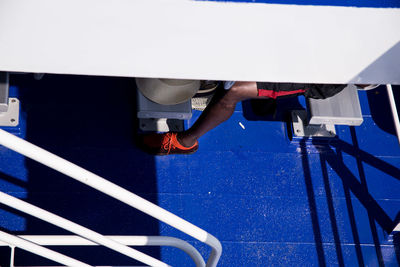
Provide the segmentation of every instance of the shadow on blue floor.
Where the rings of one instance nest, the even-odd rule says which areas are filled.
[[[249,102],[242,103],[230,120],[205,136],[197,153],[190,156],[173,155],[168,157],[152,157],[140,151],[133,142],[136,133],[135,102],[135,89],[131,79],[120,78],[47,75],[40,81],[33,81],[30,76],[11,76],[14,93],[21,101],[23,112],[19,135],[27,140],[61,156],[177,214],[210,232],[222,241],[224,248],[220,266],[396,266],[400,263],[399,236],[394,234],[392,242],[388,236],[399,219],[398,190],[386,187],[376,188],[385,181],[400,180],[398,148],[393,149],[391,122],[379,112],[386,113],[384,98],[375,97],[373,91],[366,93],[371,113],[366,115],[363,127],[356,128],[338,127],[339,138],[332,140],[293,139],[285,133],[290,110],[303,108],[302,98],[281,99],[275,115],[259,116],[252,113]],[[206,256],[208,249],[185,235],[90,188],[32,161],[2,148],[0,170],[0,189],[104,234],[123,235],[170,235],[180,237],[194,244]],[[68,234],[58,228],[0,205],[0,225],[3,230],[17,234]],[[133,265],[131,260],[103,248],[56,248],[58,250],[94,265]],[[173,249],[155,248],[143,251],[176,266],[192,266],[189,259]],[[17,250],[16,265],[52,264],[42,258]],[[7,266],[9,249],[5,248],[0,250],[0,266]],[[377,139],[385,142],[383,147],[370,143]],[[238,121],[246,125],[246,130],[238,127]],[[367,135],[361,139],[358,130]],[[383,132],[374,128],[376,123]],[[388,187],[399,184],[389,182]],[[386,199],[393,201],[385,206]],[[385,250],[394,247],[389,254]],[[390,260],[387,255],[395,255]]]
[[[10,83],[21,101],[22,113],[26,116],[21,123],[24,125],[20,135],[27,140],[101,176],[157,204],[157,183],[153,158],[137,149],[134,142],[136,132],[135,101],[135,87],[133,79],[122,78],[46,75],[41,81],[35,81],[28,75],[12,75]],[[18,156],[10,152],[8,161],[11,165],[0,171],[0,178],[2,182],[2,190],[7,191],[14,195],[24,193],[26,201],[103,234],[116,235],[159,235],[158,221],[122,203],[91,188],[29,159],[15,163],[14,169],[23,168],[26,172],[16,177],[7,172]],[[77,259],[97,265],[125,264],[132,261],[128,258],[110,250],[97,247],[85,248],[57,248],[67,255],[75,255]],[[2,226],[5,231],[11,231],[15,234],[71,234],[59,228],[1,205],[2,210],[11,214],[21,222],[13,229]],[[28,265],[32,263],[46,265],[52,265],[49,261],[17,249],[15,265]],[[140,249],[158,258],[161,251],[157,248]],[[8,258],[1,254],[0,265],[6,266]],[[18,191],[10,190],[10,185],[18,186]]]
[[[357,135],[354,127],[350,127],[352,145],[340,139],[329,140],[325,139],[300,139],[299,144],[301,150],[303,171],[307,192],[308,201],[318,259],[318,266],[327,266],[317,209],[313,184],[308,156],[310,145],[317,149],[319,156],[331,227],[333,235],[338,266],[346,266],[335,212],[335,207],[328,172],[328,166],[333,169],[342,180],[345,198],[356,255],[359,266],[383,266],[389,262],[389,266],[400,265],[400,250],[397,233],[393,238],[393,242],[389,242],[396,254],[395,260],[383,255],[382,251],[381,242],[388,244],[385,240],[380,240],[375,222],[389,235],[400,221],[400,211],[393,221],[385,211],[371,195],[368,190],[363,164],[367,164],[388,175],[400,181],[400,169],[371,154],[364,151],[359,148]],[[376,90],[368,91],[367,95],[371,116],[376,125],[389,134],[396,135],[392,117],[387,114],[391,114],[390,107],[386,104],[388,99],[386,88],[382,86]],[[256,115],[253,110],[249,101],[242,102],[243,116],[249,121],[277,121],[286,122],[289,129],[290,115],[291,110],[305,109],[299,101],[299,97],[278,100],[277,110],[272,114],[264,116]],[[370,228],[377,258],[363,254],[352,201],[353,194],[367,210]],[[356,177],[343,161],[343,152],[355,158],[358,172]],[[400,91],[394,86],[395,99],[400,99]],[[288,133],[290,140],[292,137],[290,129]]]
[[[341,140],[337,140],[324,147],[320,142],[312,141],[319,151],[319,155],[327,202],[331,227],[333,234],[338,266],[345,266],[345,261],[342,250],[335,211],[327,167],[329,165],[338,175],[342,180],[349,219],[355,247],[356,254],[359,266],[370,266],[371,263],[375,266],[385,266],[385,263],[393,261],[393,259],[384,258],[382,253],[381,242],[378,235],[376,223],[389,235],[400,221],[400,211],[394,220],[389,217],[385,211],[371,195],[368,190],[363,163],[370,165],[384,173],[389,175],[396,179],[400,180],[400,169],[383,161],[364,151],[359,148],[355,128],[350,127],[353,144],[349,144]],[[318,256],[319,266],[327,266],[325,256],[321,233],[320,226],[311,175],[310,165],[308,160],[307,143],[309,140],[303,138],[300,143],[304,176],[306,186],[315,242]],[[354,195],[367,211],[376,254],[376,258],[369,255],[363,255],[352,200],[350,193]],[[357,165],[359,181],[343,161],[342,151],[355,157]],[[397,262],[400,265],[399,245],[396,240],[393,244]],[[372,258],[372,262],[365,262],[366,257],[368,259]]]

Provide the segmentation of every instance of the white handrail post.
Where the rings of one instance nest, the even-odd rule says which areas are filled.
[[[15,246],[12,246],[10,245],[11,252],[10,255],[11,253],[10,258],[10,267],[14,267],[15,250]]]
[[[400,144],[400,126],[399,115],[397,110],[396,103],[394,97],[392,86],[389,84],[386,85],[390,104],[393,117],[394,124],[399,144]]]
[[[207,240],[206,244],[210,245],[212,249],[211,253],[208,259],[206,266],[209,267],[216,267],[220,257],[221,257],[222,251],[222,246],[218,239],[211,235],[210,234],[207,238]]]

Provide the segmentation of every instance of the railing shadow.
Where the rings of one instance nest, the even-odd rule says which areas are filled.
[[[400,232],[397,233],[395,233],[393,237],[393,243],[395,247],[396,259],[400,266]]]
[[[345,260],[334,206],[333,197],[328,174],[328,166],[334,170],[342,181],[344,195],[356,257],[359,266],[366,266],[366,256],[362,249],[357,221],[354,211],[352,193],[367,211],[369,224],[376,254],[376,261],[380,266],[384,266],[384,256],[382,253],[381,242],[385,240],[380,240],[376,223],[381,227],[386,234],[390,234],[394,227],[398,219],[392,220],[385,211],[371,195],[368,190],[363,164],[367,164],[388,175],[400,181],[400,169],[371,154],[360,149],[357,140],[355,129],[351,126],[350,131],[352,138],[352,145],[339,139],[332,142],[321,141],[317,139],[302,139],[299,144],[301,151],[301,157],[310,213],[311,220],[313,227],[314,239],[319,266],[327,266],[326,252],[324,247],[318,213],[316,196],[314,190],[308,150],[310,143],[317,149],[321,166],[323,183],[325,191],[330,222],[336,254],[337,262],[338,266],[345,266]],[[282,99],[278,105],[275,114],[260,116],[254,114],[250,102],[246,101],[242,103],[243,109],[243,113],[246,119],[254,121],[260,120],[265,121],[279,121],[284,122],[289,120],[290,110],[303,109],[298,97],[290,99]],[[357,176],[344,164],[343,157],[343,152],[356,158],[356,165],[358,172]],[[373,118],[376,123],[382,122],[383,117],[377,115],[375,106],[370,106],[371,114],[375,114]],[[397,257],[398,259],[399,243],[394,242]],[[374,97],[375,91],[368,92],[368,98]],[[387,132],[392,133],[393,129],[385,129]],[[392,121],[383,125],[392,125]],[[384,93],[380,96],[378,93],[378,97],[385,97]],[[376,103],[379,101],[369,101],[369,103]],[[397,259],[399,266],[400,260]],[[387,123],[387,115],[385,119]]]
[[[354,127],[350,127],[350,131],[352,138],[352,144],[339,140],[324,144],[317,140],[312,140],[312,143],[318,152],[321,165],[323,182],[326,196],[331,228],[332,229],[338,265],[343,267],[345,261],[343,255],[342,247],[333,202],[333,197],[328,174],[328,164],[335,171],[342,181],[352,235],[353,237],[358,264],[360,266],[365,266],[365,255],[363,254],[353,206],[351,194],[358,200],[367,211],[369,223],[376,253],[376,260],[380,266],[384,266],[384,257],[382,254],[381,242],[385,240],[380,240],[376,223],[383,229],[386,234],[390,234],[396,225],[398,219],[392,219],[372,196],[368,190],[363,164],[367,164],[391,176],[395,179],[400,179],[400,169],[360,149],[358,143],[356,133]],[[326,262],[323,243],[322,244],[321,229],[318,218],[317,206],[308,158],[310,140],[305,138],[300,141],[301,155],[305,182],[309,204],[311,220],[313,227],[315,244],[319,262],[319,266],[326,266]],[[344,164],[342,153],[344,152],[355,157],[357,163],[358,177]],[[396,251],[399,251],[398,243],[394,242]],[[397,260],[400,265],[399,257],[397,254]]]
[[[304,176],[307,193],[309,207],[314,236],[314,240],[316,247],[316,251],[317,253],[319,266],[322,267],[326,266],[326,262],[324,249],[322,239],[321,231],[319,223],[317,207],[313,185],[312,180],[307,150],[306,140],[304,139],[300,141],[301,155]]]

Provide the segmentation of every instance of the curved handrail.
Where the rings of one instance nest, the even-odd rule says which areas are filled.
[[[163,222],[187,234],[200,241],[209,245],[212,249],[211,253],[206,265],[208,267],[215,267],[217,264],[222,252],[222,247],[220,242],[215,237],[198,227],[162,208],[115,184],[64,159],[26,141],[0,129],[0,144],[25,156],[45,165],[85,184],[102,192]]]
[[[169,246],[174,247],[183,251],[192,259],[197,267],[204,267],[205,263],[203,258],[199,252],[191,245],[187,242],[183,240],[174,237],[164,236],[125,236],[107,235],[106,237],[111,239],[119,243],[129,246]],[[39,245],[46,246],[94,246],[98,244],[91,241],[83,238],[79,236],[67,235],[19,235],[20,238],[30,241]],[[0,246],[3,245],[8,245],[8,244],[0,242]]]

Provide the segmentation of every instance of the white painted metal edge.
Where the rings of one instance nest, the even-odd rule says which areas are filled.
[[[35,0],[0,0],[0,70],[7,71],[136,77],[158,77],[195,79],[288,82],[400,84],[400,72],[398,65],[400,58],[400,9],[388,8],[367,8],[263,4],[202,1],[146,0]]]

